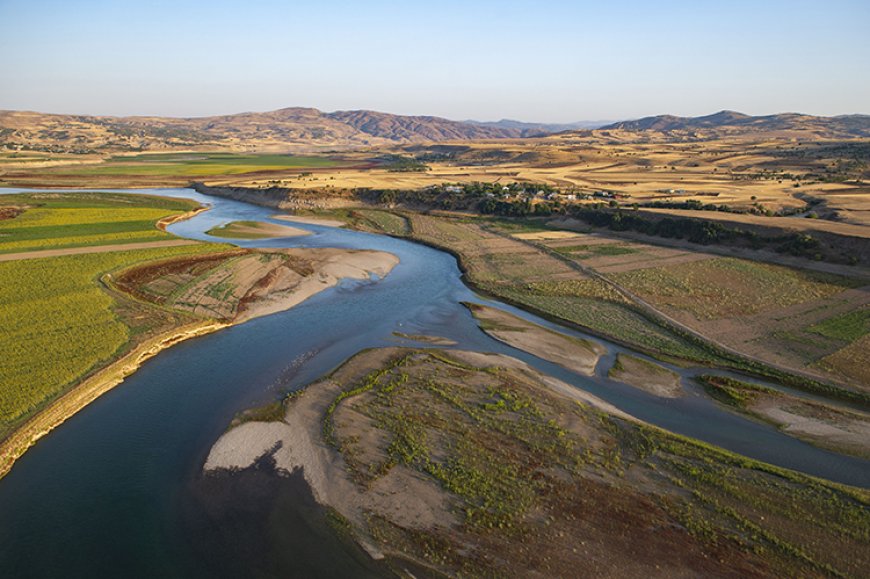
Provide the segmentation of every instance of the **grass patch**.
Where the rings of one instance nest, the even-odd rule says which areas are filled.
[[[355,217],[360,217],[370,223],[377,230],[395,236],[403,236],[407,235],[409,231],[409,227],[407,219],[399,215],[387,211],[356,209],[350,214]]]
[[[870,309],[865,308],[829,318],[817,324],[808,327],[806,331],[811,332],[826,337],[844,341],[850,343],[855,341],[862,337],[870,331]]]
[[[638,253],[638,250],[621,244],[593,244],[589,245],[580,245],[556,247],[551,247],[555,251],[569,255],[580,253],[597,256],[617,256]]]
[[[743,409],[762,394],[777,394],[776,390],[726,377],[713,375],[700,375],[695,378],[713,398],[725,404],[739,409]]]

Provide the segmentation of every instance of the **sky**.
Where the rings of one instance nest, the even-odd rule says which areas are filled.
[[[870,0],[803,0],[583,1],[441,0],[437,2],[396,1],[162,0],[0,0],[0,108],[74,114],[200,116],[304,106],[325,110],[369,109],[400,114],[436,115],[454,119],[496,120],[506,118],[540,122],[626,119],[658,114],[700,115],[728,109],[754,114],[793,112],[826,115],[870,112]]]

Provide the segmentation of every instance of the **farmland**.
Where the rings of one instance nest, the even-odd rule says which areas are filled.
[[[151,308],[106,289],[100,280],[103,275],[146,261],[195,256],[223,248],[217,245],[189,244],[181,246],[123,250],[124,245],[175,240],[173,236],[157,228],[155,221],[195,209],[195,202],[148,196],[84,193],[35,193],[5,196],[0,200],[5,208],[15,208],[11,218],[0,221],[0,252],[16,258],[18,253],[51,250],[55,256],[36,259],[16,259],[0,262],[0,323],[6,332],[0,350],[0,437],[37,410],[138,341],[189,320],[184,314]],[[94,253],[55,255],[64,251],[77,252],[79,247]],[[113,250],[102,252],[103,246]]]
[[[221,175],[235,175],[268,171],[320,168],[337,166],[337,162],[325,157],[321,157],[263,154],[255,154],[251,155],[224,153],[190,154],[164,153],[112,157],[97,165],[57,169],[65,174],[81,176],[85,175],[122,175],[171,176],[198,177]]]
[[[183,319],[176,314],[146,308],[147,316],[143,318],[143,307],[137,303],[123,302],[100,287],[97,279],[104,273],[145,261],[172,257],[196,255],[211,250],[210,246],[196,245],[181,247],[0,262],[0,322],[5,332],[0,353],[3,363],[0,367],[0,435],[80,380],[85,375],[114,357],[135,338],[178,323]]]
[[[730,258],[717,258],[662,267],[644,268],[611,275],[613,280],[652,302],[667,308],[683,310],[702,320],[715,319],[740,315],[750,315],[777,307],[784,307],[827,298],[851,288],[859,286],[861,282],[851,279]]]
[[[582,270],[599,275],[600,279],[625,290],[621,297],[636,296],[670,318],[701,334],[711,341],[755,356],[767,362],[797,369],[856,388],[865,388],[867,383],[866,367],[862,369],[860,340],[867,334],[866,311],[870,298],[866,289],[870,279],[864,269],[812,262],[777,265],[770,262],[727,256],[682,245],[659,246],[637,239],[624,239],[605,232],[564,232],[561,236],[548,235],[532,242],[573,262]],[[596,249],[618,247],[620,251]],[[565,223],[557,220],[553,226]]]
[[[459,255],[469,281],[478,288],[500,298],[529,308],[548,316],[575,324],[600,335],[639,347],[666,357],[675,357],[704,362],[717,361],[716,355],[686,340],[643,316],[626,298],[602,281],[587,276],[534,246],[488,230],[484,221],[415,214],[409,214],[413,237],[453,251]]]
[[[0,349],[0,439],[3,443],[0,477],[32,442],[120,380],[110,362],[141,360],[176,341],[291,307],[345,278],[369,279],[371,275],[385,276],[398,260],[387,253],[323,248],[262,251],[236,249],[228,245],[198,243],[175,238],[156,227],[154,221],[194,209],[197,204],[154,197],[87,193],[49,194],[4,196],[5,207],[14,207],[1,222],[10,234],[0,247],[13,246],[0,263],[0,324],[5,333]],[[267,235],[295,233],[292,227],[263,223]],[[103,226],[123,224],[123,244]],[[26,239],[17,232],[42,230]],[[130,245],[134,241],[158,239],[144,244]]]
[[[198,205],[188,200],[109,194],[75,193],[35,193],[20,195],[4,195],[0,200],[2,207],[15,208],[20,212],[15,218],[0,220],[0,254],[38,250],[153,241],[173,239],[171,235],[157,228],[154,223],[162,218],[194,209]]]

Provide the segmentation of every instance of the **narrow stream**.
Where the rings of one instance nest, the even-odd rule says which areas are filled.
[[[441,251],[400,239],[315,225],[297,224],[314,235],[298,238],[238,241],[244,247],[320,246],[383,250],[396,254],[402,261],[386,279],[373,282],[345,282],[314,297],[295,308],[177,345],[151,360],[125,382],[87,407],[28,451],[0,483],[0,571],[7,577],[184,577],[233,576],[233,571],[214,562],[233,560],[226,547],[238,543],[238,537],[220,536],[222,528],[191,495],[191,488],[201,482],[201,469],[208,451],[237,412],[306,385],[364,348],[401,344],[421,346],[395,337],[392,332],[441,336],[456,340],[456,348],[503,353],[522,359],[538,369],[581,388],[650,423],[770,463],[852,485],[870,487],[870,462],[822,450],[787,436],[769,426],[722,409],[684,379],[689,394],[679,399],[663,399],[607,379],[603,363],[596,377],[586,378],[493,340],[481,332],[461,301],[473,301],[498,307],[571,335],[582,335],[508,306],[479,297],[464,285],[454,257]],[[280,551],[288,561],[276,567],[300,576],[362,576],[368,572],[352,552],[325,544],[326,534],[298,532],[280,545],[296,544],[296,551]],[[187,189],[119,191],[191,198],[211,205],[213,209],[169,228],[175,235],[218,242],[203,232],[231,220],[271,220],[271,209],[203,195]],[[289,528],[275,513],[296,517],[308,499],[297,484],[282,507],[263,513],[262,527]],[[321,548],[309,546],[306,536],[319,537]],[[611,355],[627,349],[599,340],[607,345]],[[2,188],[0,194],[26,191]],[[679,370],[686,377],[698,370]],[[309,528],[300,522],[293,529]]]

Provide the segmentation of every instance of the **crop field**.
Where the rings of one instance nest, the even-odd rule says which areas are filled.
[[[0,253],[5,253],[73,247],[155,241],[174,237],[156,228],[155,222],[164,217],[194,209],[199,204],[186,200],[166,199],[147,196],[81,193],[35,193],[23,195],[8,195],[0,198],[1,206],[13,206],[25,210],[13,218],[0,221]]]
[[[631,247],[621,244],[600,244],[596,245],[581,245],[559,246],[555,249],[560,252],[574,256],[578,254],[582,256],[587,255],[613,256],[634,254],[638,251]]]
[[[610,275],[613,280],[651,302],[669,309],[682,310],[701,320],[750,315],[832,296],[848,289],[859,286],[860,282],[843,277],[731,258],[718,258],[658,268],[648,268]]]
[[[193,245],[178,247],[10,261],[0,263],[0,325],[4,330],[4,337],[0,344],[0,428],[0,434],[115,355],[141,329],[133,326],[154,321],[134,321],[132,317],[160,317],[160,312],[136,310],[133,316],[123,316],[122,308],[130,308],[131,304],[121,304],[97,284],[97,279],[104,273],[149,260],[201,253],[222,246]]]
[[[574,323],[601,335],[666,355],[705,362],[718,360],[716,356],[682,338],[638,313],[626,299],[604,282],[588,277],[545,252],[526,243],[488,231],[481,223],[425,215],[413,214],[411,218],[413,235],[456,252],[460,255],[470,281],[484,291],[552,317]]]
[[[322,157],[264,154],[249,155],[225,153],[192,154],[176,153],[148,154],[112,157],[102,164],[57,168],[54,172],[72,175],[114,175],[180,176],[187,177],[199,176],[234,175],[270,171],[335,167],[338,163],[330,158]]]

